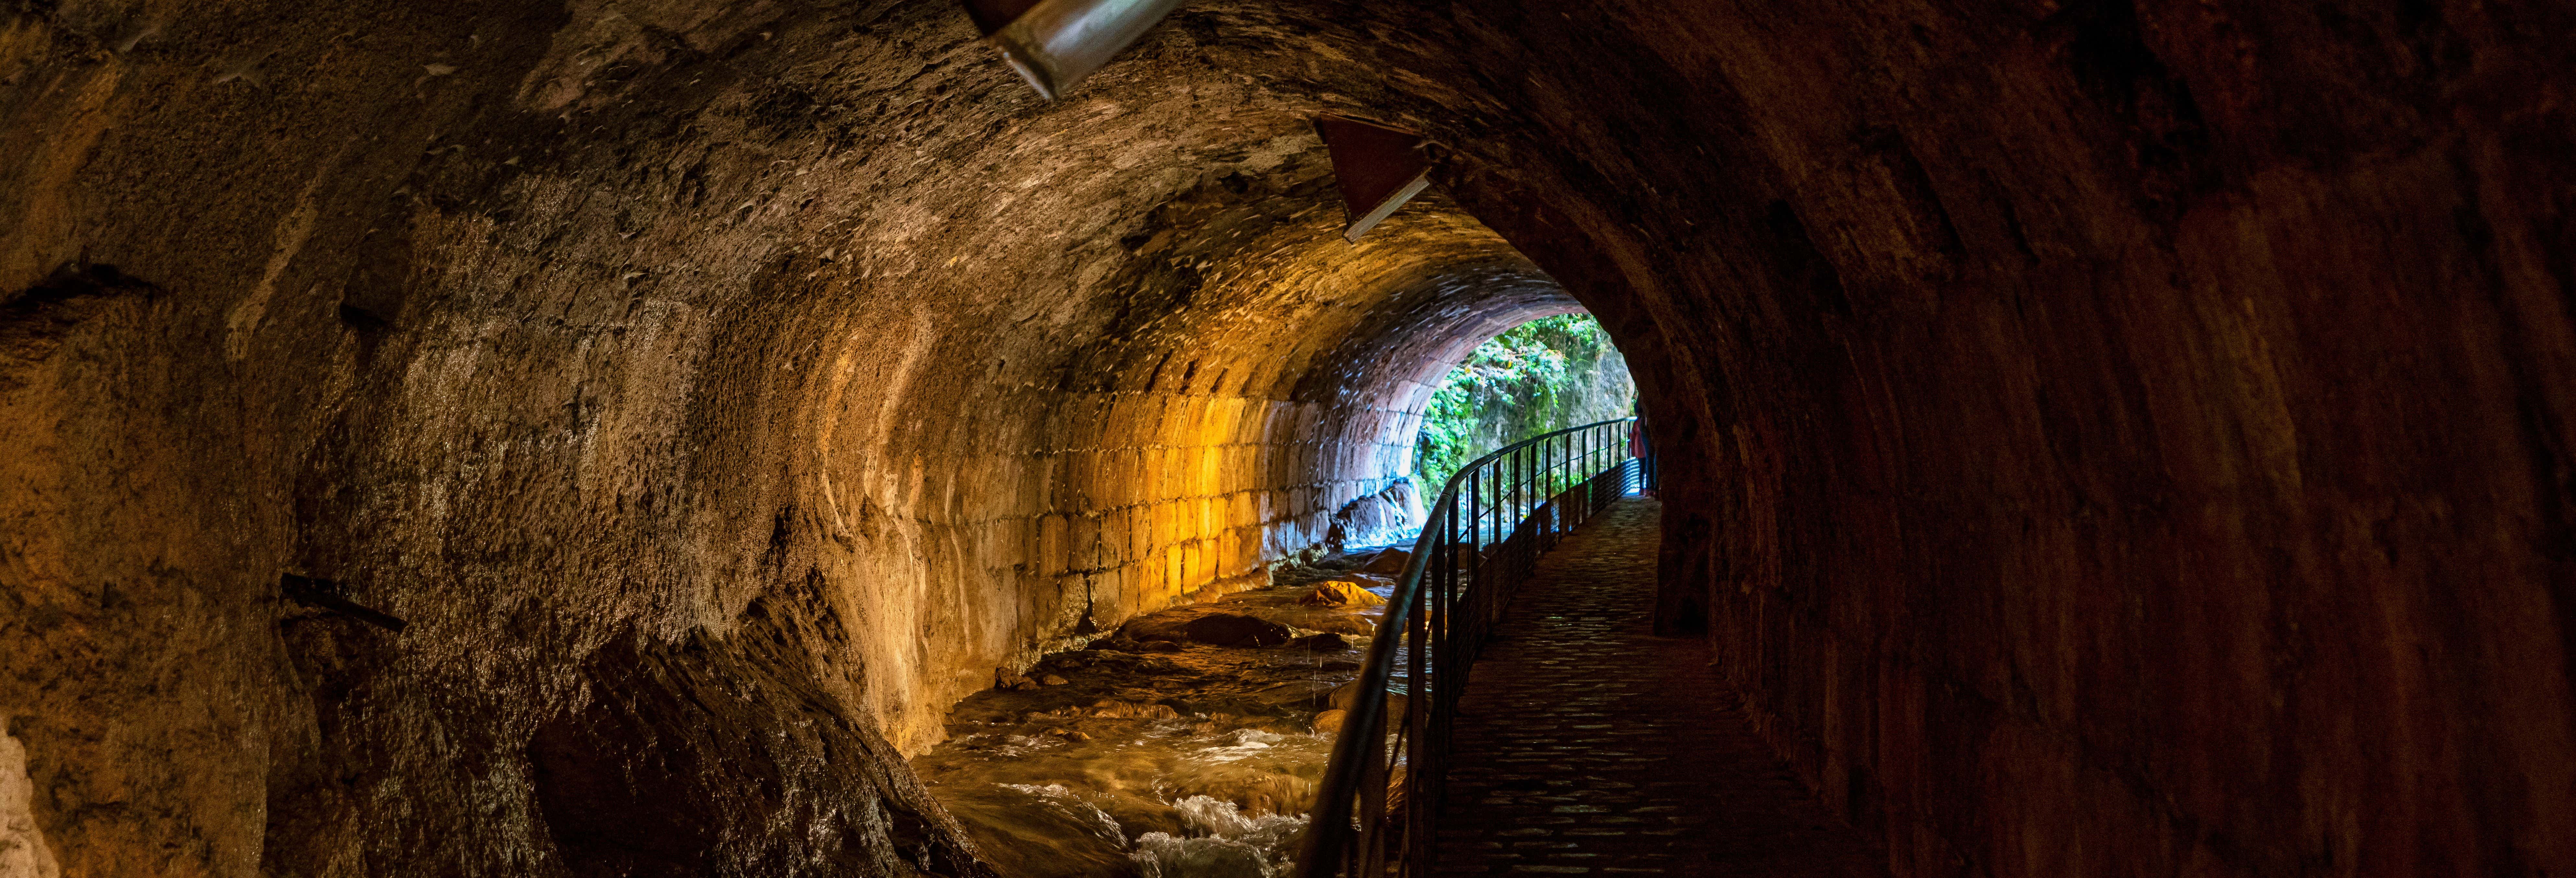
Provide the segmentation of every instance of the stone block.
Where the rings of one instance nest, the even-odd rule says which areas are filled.
[[[1038,518],[1038,540],[1037,565],[1040,570],[1048,574],[1059,573],[1078,566],[1072,559],[1069,523],[1065,515],[1047,514]]]

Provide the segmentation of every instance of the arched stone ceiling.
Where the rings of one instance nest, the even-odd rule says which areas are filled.
[[[456,787],[403,793],[416,806],[498,800],[543,817],[564,852],[630,821],[594,812],[623,794],[584,786],[621,763],[579,742],[675,735],[674,711],[711,691],[816,677],[873,747],[913,750],[939,740],[945,707],[1008,668],[1142,611],[1261,581],[1262,566],[1322,542],[1336,510],[1405,473],[1423,386],[1480,339],[1524,318],[1577,307],[1547,275],[1444,197],[1426,196],[1351,245],[1311,116],[1330,107],[1421,125],[1421,115],[1347,97],[1381,75],[1353,57],[1319,65],[1276,40],[1315,40],[1306,17],[1255,5],[1188,10],[1066,101],[1042,103],[981,45],[956,9],[926,3],[813,9],[579,3],[556,11],[499,6],[406,14],[85,7],[16,22],[12,78],[44,80],[17,118],[116,119],[93,130],[11,130],[49,160],[18,166],[17,189],[34,197],[7,272],[22,287],[66,264],[112,263],[157,290],[136,318],[175,360],[219,352],[222,389],[164,389],[240,400],[225,420],[259,451],[168,439],[170,454],[249,460],[212,512],[244,536],[228,564],[252,582],[291,568],[409,621],[398,650],[295,616],[281,653],[187,630],[169,635],[268,669],[217,687],[266,692],[261,673],[310,676],[353,691],[289,727],[289,760],[407,776],[420,760],[493,760],[501,798]],[[270,807],[295,826],[369,825],[393,799],[275,792]],[[413,855],[472,872],[524,848],[492,840],[441,842]],[[726,807],[837,824],[793,799],[739,804],[715,788],[686,822],[724,824]],[[79,405],[85,381],[43,371],[15,411]],[[94,868],[171,826],[102,825],[128,842],[66,842]],[[741,654],[711,669],[683,656],[766,638],[804,644],[813,656]],[[75,581],[115,563],[93,546],[35,561]],[[183,190],[197,193],[161,225],[97,224]],[[290,865],[359,843],[320,838],[259,856]],[[878,780],[894,808],[936,812],[899,780]],[[130,420],[41,441],[84,445],[105,430],[168,431]],[[213,779],[175,795],[245,795]],[[101,692],[134,682],[114,673],[82,678]],[[843,826],[862,849],[890,830]],[[175,531],[166,506],[130,507]],[[273,723],[236,712],[217,726]],[[303,657],[356,650],[322,667]]]
[[[943,3],[479,2],[373,5],[47,0],[0,17],[0,681],[40,832],[67,874],[900,874],[925,856],[962,875],[968,855],[896,758],[936,737],[938,710],[992,672],[1132,612],[1242,584],[1397,472],[1420,383],[1484,332],[1579,304],[1605,320],[1635,368],[1667,465],[1664,622],[1701,633],[1775,746],[1908,875],[2410,874],[2567,870],[2569,786],[2570,379],[2571,14],[2554,6],[2083,2],[1944,4],[1191,3],[1062,102],[1040,103]],[[1438,189],[1347,245],[1309,116],[1332,110],[1423,131],[1441,146]],[[410,623],[397,637],[286,598],[281,574],[312,576]]]

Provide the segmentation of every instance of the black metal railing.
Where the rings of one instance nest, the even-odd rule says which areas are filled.
[[[1471,666],[1518,584],[1528,578],[1540,556],[1580,523],[1636,488],[1652,489],[1652,457],[1631,418],[1590,424],[1533,437],[1480,458],[1452,476],[1434,503],[1369,648],[1357,696],[1346,714],[1309,822],[1297,874],[1303,878],[1422,876],[1431,873],[1437,815],[1442,804],[1451,722]],[[1390,693],[1399,688],[1402,706],[1389,710]]]

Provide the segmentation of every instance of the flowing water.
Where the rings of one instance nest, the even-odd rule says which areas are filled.
[[[1310,643],[1262,648],[1137,642],[1123,637],[1046,658],[1027,674],[1051,685],[986,691],[961,702],[949,718],[949,741],[912,761],[933,794],[970,830],[989,861],[1007,878],[1274,878],[1285,875],[1331,749],[1332,736],[1313,731],[1334,690],[1353,680],[1382,608],[1315,607],[1297,603],[1315,580],[1348,577],[1358,558],[1346,556],[1311,567],[1282,569],[1273,588],[1237,594],[1216,603],[1165,611],[1178,619],[1213,610],[1257,617],[1290,626],[1295,634],[1338,633],[1349,647]],[[1382,598],[1392,583],[1363,579]]]

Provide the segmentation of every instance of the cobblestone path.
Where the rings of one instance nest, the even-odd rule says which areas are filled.
[[[1819,804],[1757,738],[1707,665],[1707,647],[1699,640],[1657,638],[1650,633],[1659,504],[1646,498],[1621,501],[1542,559],[1536,578],[1523,587],[1499,633],[1474,668],[1457,723],[1447,811],[1440,825],[1438,871],[1444,874],[1750,876],[1884,876],[1883,859]]]

